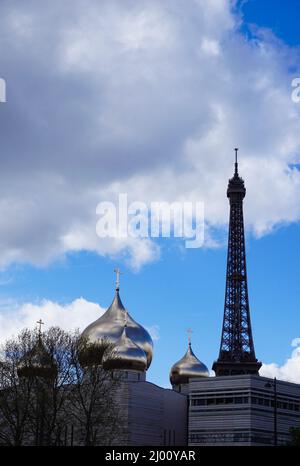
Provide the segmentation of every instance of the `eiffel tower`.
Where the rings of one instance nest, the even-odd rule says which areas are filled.
[[[227,192],[227,197],[229,198],[230,208],[227,264],[226,283],[223,325],[220,349],[218,360],[214,362],[213,366],[216,376],[220,376],[246,374],[257,374],[262,364],[256,359],[252,334],[248,294],[244,229],[243,212],[243,202],[246,192],[243,179],[239,176],[238,169],[237,153],[238,149],[235,149],[235,170],[234,175],[229,181]]]

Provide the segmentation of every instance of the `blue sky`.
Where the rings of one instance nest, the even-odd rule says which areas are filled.
[[[2,333],[3,339],[20,324],[34,325],[38,315],[46,324],[59,322],[65,306],[80,298],[107,308],[114,295],[114,267],[119,265],[124,273],[121,278],[121,297],[132,316],[157,334],[154,344],[154,358],[147,376],[150,381],[167,387],[169,369],[185,352],[187,345],[186,328],[193,327],[193,351],[210,368],[219,351],[224,301],[228,207],[226,195],[227,181],[233,170],[233,147],[240,146],[240,172],[246,183],[245,216],[247,235],[247,260],[251,316],[257,357],[265,363],[279,365],[268,367],[269,373],[290,375],[284,368],[291,355],[291,341],[299,337],[299,303],[300,223],[298,170],[287,171],[300,162],[300,104],[293,103],[289,97],[291,78],[299,76],[300,36],[296,26],[300,11],[299,1],[248,0],[232,11],[225,0],[221,9],[210,9],[201,2],[166,2],[166,11],[158,3],[149,11],[149,3],[143,2],[145,10],[136,11],[128,0],[129,12],[125,22],[113,22],[125,14],[121,2],[115,1],[105,10],[116,34],[122,34],[122,50],[112,48],[109,36],[95,37],[89,17],[77,35],[75,16],[83,5],[79,0],[72,11],[74,24],[64,23],[68,11],[59,14],[59,2],[47,7],[57,20],[57,34],[41,32],[35,25],[36,18],[46,22],[36,2],[31,0],[26,11],[16,4],[10,12],[3,4],[0,27],[4,57],[0,74],[7,82],[7,102],[0,107],[0,135],[4,139],[1,157],[2,211],[0,298],[2,322],[10,322]],[[161,239],[153,244],[95,243],[96,206],[101,200],[114,199],[116,192],[131,192],[133,199],[148,201],[159,196],[172,201],[179,191],[182,199],[204,199],[206,214],[205,248],[184,249],[179,240]],[[199,57],[192,49],[193,42],[201,39],[201,56],[196,72],[193,64]],[[76,321],[89,324],[83,301]],[[48,318],[46,303],[58,303],[62,307]],[[84,49],[90,41],[102,50],[100,57]],[[185,27],[190,35],[182,47],[177,41]],[[275,90],[262,102],[261,86]],[[238,81],[229,86],[223,82],[232,74]],[[184,25],[178,23],[181,11],[186,15]],[[165,52],[160,50],[160,40],[167,44]],[[98,4],[91,2],[91,15]],[[147,50],[149,37],[154,48]],[[93,308],[90,315],[96,315],[99,309]],[[58,31],[68,31],[65,39]],[[169,84],[160,83],[167,75]],[[222,78],[216,75],[221,68]]]
[[[284,4],[281,0],[265,0],[261,1],[257,0],[250,0],[245,2],[239,2],[242,13],[246,24],[244,25],[245,29],[249,24],[254,24],[257,26],[271,29],[276,36],[281,39],[287,44],[296,46],[300,43],[298,25],[299,10],[300,6],[298,0],[290,0]]]

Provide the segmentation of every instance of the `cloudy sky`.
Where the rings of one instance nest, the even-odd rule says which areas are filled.
[[[292,80],[300,76],[300,39],[296,19],[300,14],[298,2],[206,0],[92,0],[87,4],[82,0],[25,1],[3,0],[0,5],[0,77],[6,80],[8,102],[0,104],[0,339],[5,338],[42,317],[46,325],[59,324],[67,328],[83,328],[103,312],[112,299],[114,283],[113,269],[118,264],[123,270],[122,297],[131,314],[151,331],[155,340],[155,353],[148,379],[167,386],[169,367],[186,351],[186,328],[192,327],[194,352],[210,367],[218,353],[223,309],[228,209],[226,186],[233,169],[233,147],[240,147],[240,172],[246,182],[247,192],[245,203],[250,300],[257,356],[265,363],[265,373],[300,382],[299,317],[300,152],[300,104],[292,99]],[[203,248],[187,250],[180,239],[120,238],[99,238],[96,234],[96,205],[102,201],[116,202],[119,193],[127,193],[129,201],[202,201],[205,209],[205,239]]]

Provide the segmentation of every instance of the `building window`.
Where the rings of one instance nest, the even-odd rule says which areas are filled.
[[[216,405],[223,405],[244,404],[248,404],[249,402],[249,397],[247,396],[237,396],[233,397],[224,397],[210,398],[204,399],[206,398],[201,398],[191,399],[190,401],[190,405],[193,406],[201,406],[205,405],[209,406]],[[265,400],[261,399],[261,404],[263,404]],[[253,403],[253,396],[251,399]],[[257,400],[256,397],[255,400]]]
[[[233,398],[225,398],[225,404],[233,404]]]

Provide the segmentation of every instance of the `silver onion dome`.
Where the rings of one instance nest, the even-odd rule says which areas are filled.
[[[119,295],[119,289],[117,286],[115,295],[112,303],[105,313],[98,319],[87,327],[82,334],[83,339],[89,344],[95,346],[103,344],[103,342],[114,345],[120,338],[124,329],[124,322],[127,321],[127,326],[126,333],[129,339],[146,353],[147,363],[147,369],[150,365],[152,360],[153,350],[153,342],[148,332],[139,324],[135,321],[125,309]],[[102,361],[91,361],[94,363],[99,363]]]
[[[189,378],[202,377],[209,377],[209,373],[208,369],[195,355],[191,347],[191,343],[189,341],[188,349],[185,355],[177,362],[172,366],[170,373],[170,381],[172,385],[177,385],[181,384],[188,383]]]
[[[41,339],[40,334],[36,343],[32,349],[21,358],[18,364],[17,369],[17,373],[19,377],[36,377],[51,378],[56,376],[57,372],[57,366],[55,362],[51,356],[46,349]]]
[[[138,346],[128,337],[127,332],[127,326],[125,325],[123,332],[121,336],[114,345],[113,350],[105,353],[102,360],[103,368],[109,370],[115,369],[124,370],[134,370],[144,372],[147,368],[147,357],[145,352],[142,348]]]

